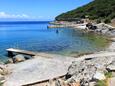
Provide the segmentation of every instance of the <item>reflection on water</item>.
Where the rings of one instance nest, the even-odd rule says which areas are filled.
[[[91,52],[101,50],[105,48],[103,45],[104,42],[104,45],[108,44],[107,43],[105,39],[100,36],[96,36],[91,34],[85,34],[79,31],[76,31],[72,29],[67,28],[51,29],[47,29],[47,27],[48,23],[44,22],[35,24],[6,24],[0,25],[0,53],[1,59],[5,59],[4,55],[5,56],[7,52],[5,50],[8,48],[16,48],[28,50],[40,52],[44,52],[60,54],[67,55],[75,53],[86,52]]]

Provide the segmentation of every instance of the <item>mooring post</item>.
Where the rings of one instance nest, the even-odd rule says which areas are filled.
[[[12,58],[13,56],[13,52],[12,51],[8,51],[8,57]]]

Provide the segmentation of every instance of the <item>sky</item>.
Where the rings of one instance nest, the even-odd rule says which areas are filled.
[[[0,20],[9,19],[28,19],[32,20],[30,19],[43,20],[52,20],[58,15],[65,12],[69,11],[78,7],[86,4],[92,1],[93,0],[0,0]]]

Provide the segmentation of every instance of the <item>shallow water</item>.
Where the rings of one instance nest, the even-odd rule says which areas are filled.
[[[48,22],[39,22],[37,23],[19,23],[21,24],[13,23],[5,23],[7,24],[1,23],[0,26],[0,59],[6,59],[7,52],[6,51],[7,48],[16,48],[28,50],[40,52],[44,52],[53,53],[57,54],[68,55],[76,53],[81,53],[92,52],[101,50],[105,49],[106,45],[107,45],[106,41],[103,37],[99,36],[95,36],[94,34],[85,34],[79,31],[73,29],[67,28],[51,29],[47,29]]]

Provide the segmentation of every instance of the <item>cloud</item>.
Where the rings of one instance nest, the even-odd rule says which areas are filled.
[[[9,14],[5,12],[0,12],[0,18],[29,18],[29,16],[25,14]]]

